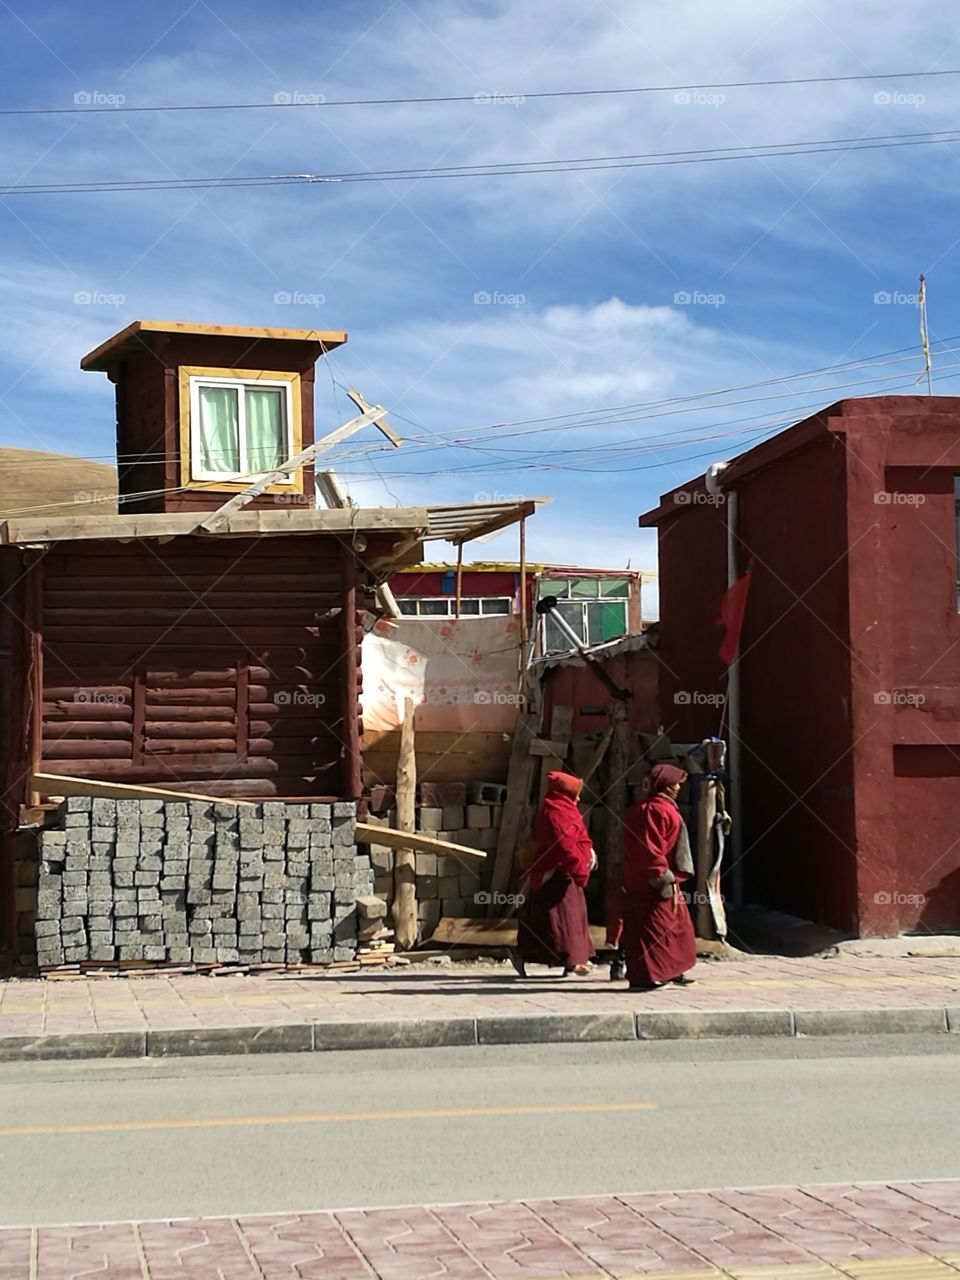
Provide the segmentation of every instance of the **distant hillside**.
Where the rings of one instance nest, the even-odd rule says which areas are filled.
[[[49,452],[0,446],[0,519],[15,515],[24,517],[31,516],[88,514],[94,511],[114,515],[117,511],[117,473],[115,468],[107,464]]]

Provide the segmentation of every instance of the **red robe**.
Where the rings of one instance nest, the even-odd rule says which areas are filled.
[[[694,966],[696,959],[696,940],[690,913],[680,893],[680,883],[685,877],[676,865],[676,848],[683,820],[675,803],[668,796],[658,793],[629,808],[625,816],[624,882],[626,893],[623,944],[629,983],[643,985],[672,981]],[[670,897],[664,899],[650,881],[669,870],[676,878]]]
[[[570,786],[564,780],[568,775],[551,774],[549,788],[535,823],[534,836],[537,847],[537,856],[529,872],[531,891],[518,924],[517,949],[523,961],[568,968],[584,964],[594,955],[589,929],[584,889],[589,880],[592,844]]]

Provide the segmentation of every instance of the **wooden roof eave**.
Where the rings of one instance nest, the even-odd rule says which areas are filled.
[[[129,351],[142,350],[150,342],[149,335],[179,335],[236,338],[251,341],[266,340],[308,343],[316,347],[318,356],[345,344],[348,336],[345,331],[335,331],[200,324],[172,321],[136,320],[82,357],[80,364],[81,370],[107,372]]]
[[[0,545],[38,546],[67,541],[129,541],[147,539],[168,540],[175,537],[192,535],[201,538],[297,535],[352,535],[358,533],[391,532],[422,537],[429,527],[426,508],[411,508],[363,508],[277,511],[246,510],[233,513],[215,533],[197,532],[197,513],[166,513],[142,515],[108,515],[48,518],[9,518],[0,522]]]

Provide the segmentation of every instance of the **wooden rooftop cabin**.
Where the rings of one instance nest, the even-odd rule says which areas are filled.
[[[68,506],[60,513],[0,512],[0,777],[8,823],[59,790],[37,777],[49,774],[223,796],[293,799],[357,799],[361,794],[360,649],[363,609],[373,608],[375,588],[399,567],[421,562],[424,539],[443,538],[457,545],[533,514],[534,502],[398,508],[316,508],[313,461],[276,473],[315,443],[313,399],[314,362],[346,341],[345,333],[137,321],[82,359],[82,369],[105,372],[116,387],[119,513]]]

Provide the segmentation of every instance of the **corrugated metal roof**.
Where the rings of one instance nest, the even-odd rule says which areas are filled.
[[[465,542],[488,533],[493,533],[535,513],[538,506],[550,502],[550,498],[540,497],[518,501],[492,502],[478,502],[470,504],[446,504],[427,507],[428,517],[427,539],[441,538],[456,544]]]
[[[539,504],[550,499],[533,499],[522,502],[486,503],[424,507],[316,509],[286,509],[275,511],[243,510],[232,513],[218,532],[226,534],[256,534],[336,532],[389,529],[408,530],[423,539],[443,538],[456,544],[504,528],[535,512]],[[9,517],[0,523],[0,542],[8,544],[35,544],[57,540],[73,540],[166,537],[193,533],[201,521],[215,512],[204,512],[137,515],[98,514],[79,518],[76,513],[40,517]]]

